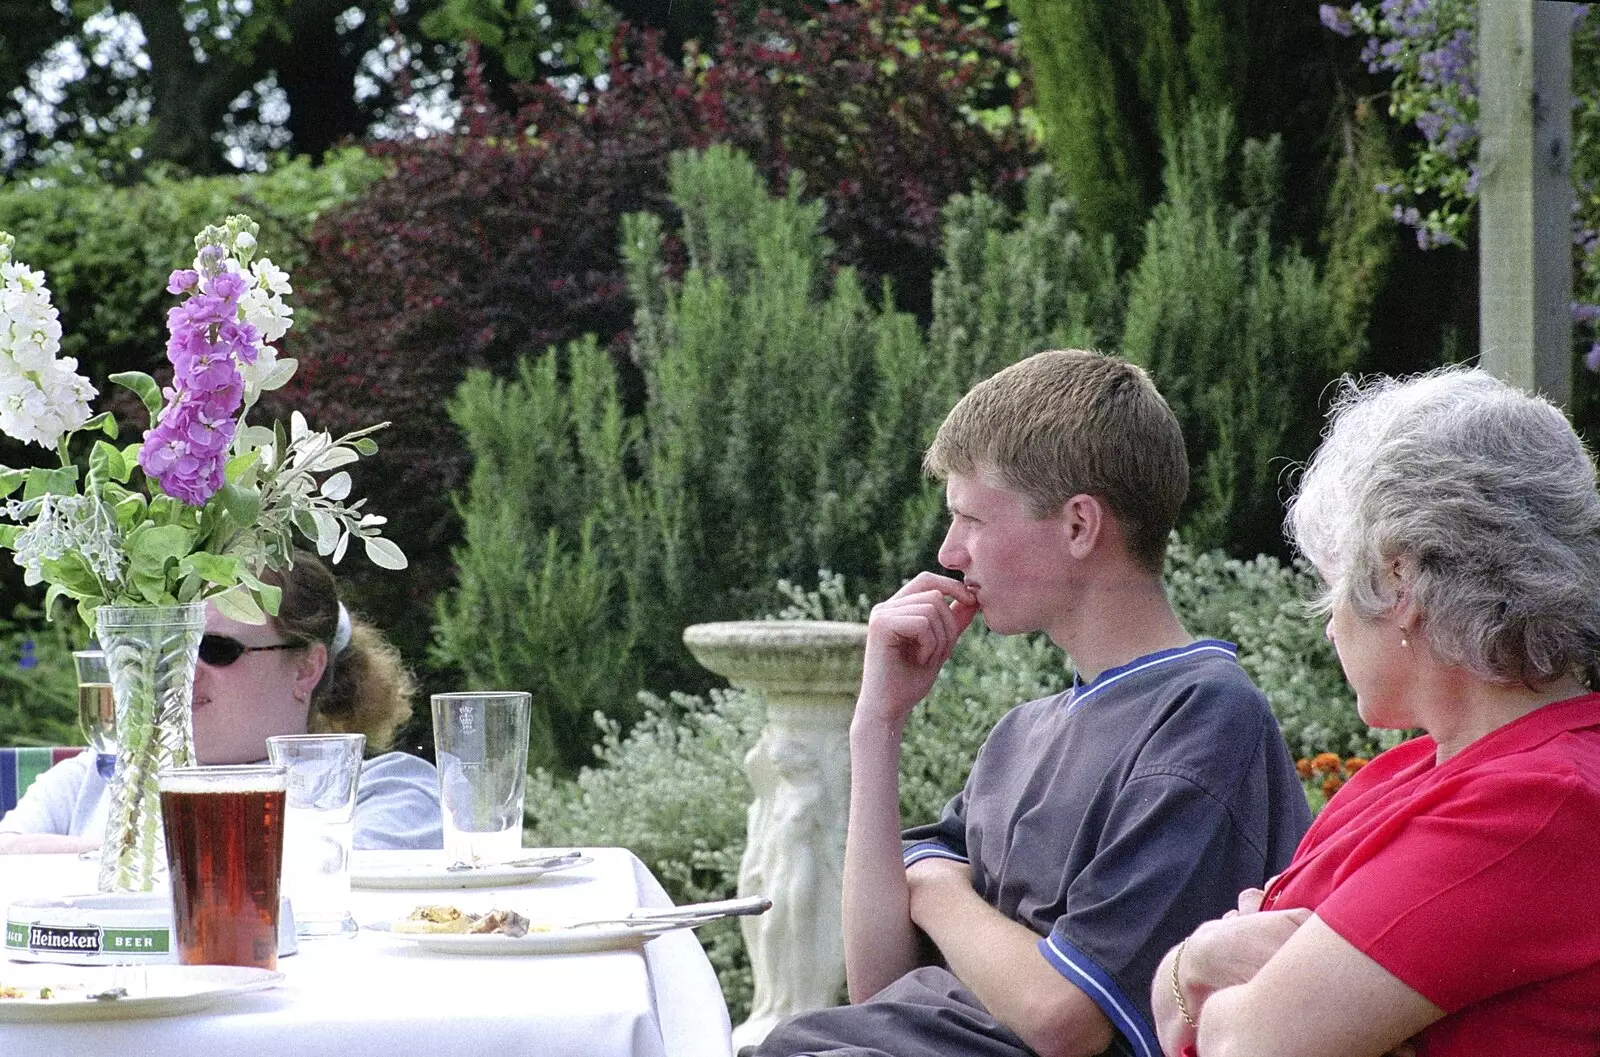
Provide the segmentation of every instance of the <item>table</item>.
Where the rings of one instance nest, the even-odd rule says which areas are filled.
[[[512,1057],[523,1054],[574,1057],[728,1057],[731,1025],[714,973],[692,932],[681,929],[650,940],[641,949],[565,955],[475,956],[429,953],[386,935],[365,930],[354,937],[300,941],[300,953],[278,960],[286,981],[276,989],[242,996],[218,1010],[171,1018],[59,1024],[0,1024],[0,1052],[10,1057],[102,1057],[148,1054],[169,1057],[246,1057],[257,1053],[301,1057]],[[442,891],[354,891],[354,909],[358,922],[400,917],[422,902],[449,903],[471,909],[504,907],[552,918],[609,914],[639,906],[671,906],[671,901],[647,869],[625,848],[586,849],[595,862],[517,887]],[[0,856],[0,901],[93,892],[96,866],[69,855]],[[414,852],[421,862],[440,853]]]

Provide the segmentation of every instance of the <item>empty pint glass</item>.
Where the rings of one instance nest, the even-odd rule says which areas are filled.
[[[278,765],[171,768],[158,774],[174,912],[173,929],[179,961],[185,965],[218,964],[276,968],[281,866],[285,815],[286,769]]]
[[[354,935],[358,927],[350,911],[350,858],[353,836],[353,816],[365,742],[361,734],[322,734],[268,737],[269,762],[287,768],[286,816],[283,861],[283,889],[291,904],[298,937]]]
[[[447,862],[484,865],[515,858],[521,847],[531,696],[524,692],[470,692],[433,695],[431,699],[443,818],[444,848]]]

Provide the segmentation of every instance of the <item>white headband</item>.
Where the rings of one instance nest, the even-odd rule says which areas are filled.
[[[351,640],[352,628],[350,615],[344,604],[340,602],[338,606],[338,618],[336,631],[331,644],[331,651],[335,656],[347,648]]]

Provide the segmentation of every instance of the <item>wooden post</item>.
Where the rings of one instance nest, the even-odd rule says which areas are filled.
[[[1480,365],[1499,377],[1565,406],[1571,397],[1572,206],[1570,72],[1574,4],[1549,0],[1481,0],[1479,29],[1480,127]]]

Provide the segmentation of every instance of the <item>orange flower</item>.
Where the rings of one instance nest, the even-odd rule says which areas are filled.
[[[1312,766],[1310,761],[1304,757],[1296,760],[1295,766],[1299,777],[1303,780],[1311,779],[1312,774]]]
[[[1347,775],[1352,776],[1369,763],[1370,761],[1362,757],[1354,756],[1345,761],[1344,766]]]
[[[1342,786],[1343,782],[1338,777],[1329,775],[1322,784],[1321,790],[1325,798],[1331,798],[1336,791]]]
[[[1311,767],[1314,772],[1332,775],[1341,769],[1341,761],[1337,755],[1330,752],[1325,752],[1316,755],[1311,761]]]

